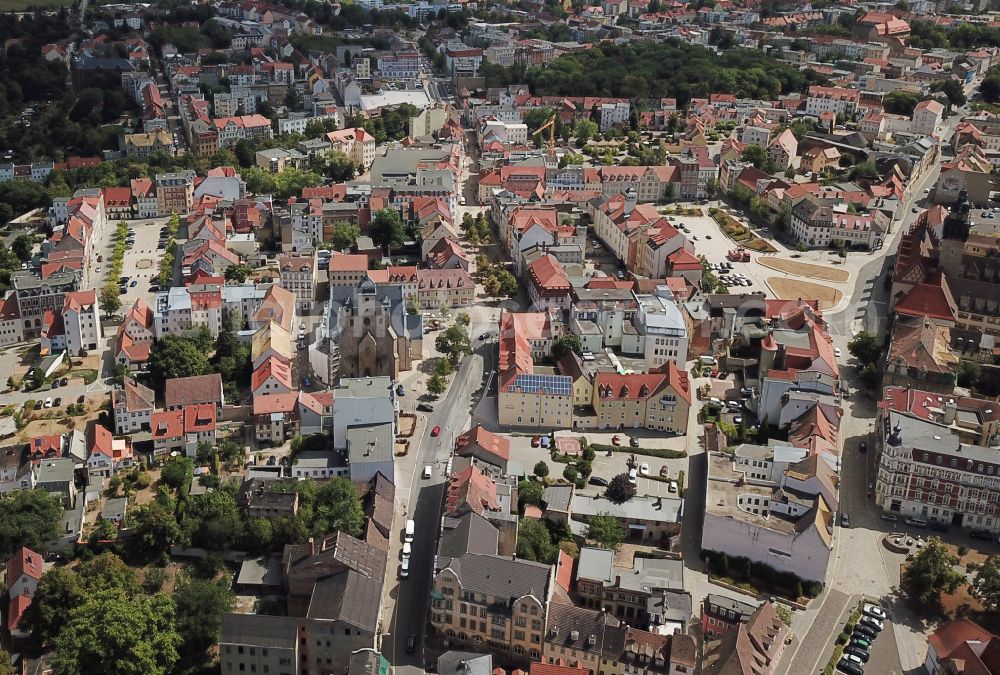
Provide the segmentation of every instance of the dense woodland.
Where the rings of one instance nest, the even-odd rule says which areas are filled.
[[[640,99],[676,98],[679,107],[686,106],[691,98],[706,97],[713,93],[732,93],[742,97],[770,99],[784,93],[803,91],[810,85],[826,81],[811,70],[800,70],[792,65],[780,62],[764,53],[737,48],[720,54],[703,47],[670,40],[661,44],[641,43],[626,45],[605,45],[563,56],[546,66],[522,70],[494,67],[486,67],[487,86],[500,86],[518,81],[527,82],[535,95],[600,96]]]

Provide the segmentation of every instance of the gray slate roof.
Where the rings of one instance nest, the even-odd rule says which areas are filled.
[[[547,588],[552,566],[535,562],[491,555],[477,554],[467,554],[451,562],[451,567],[456,573],[461,581],[463,591],[475,592],[498,597],[516,598],[531,595],[544,600],[547,596]]]

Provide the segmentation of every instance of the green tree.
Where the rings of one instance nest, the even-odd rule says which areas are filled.
[[[176,605],[176,628],[183,642],[185,661],[200,662],[208,649],[217,644],[223,616],[235,607],[235,596],[230,588],[228,580],[207,580],[185,577],[175,589],[172,596]]]
[[[0,500],[0,559],[6,560],[21,546],[38,549],[57,537],[63,513],[62,507],[58,499],[48,492],[40,489],[13,491]]]
[[[177,661],[181,639],[174,626],[174,602],[166,595],[130,597],[121,589],[111,589],[88,595],[81,604],[71,609],[67,616],[65,625],[54,641],[53,667],[57,673],[115,673],[121,675],[168,675]]]
[[[339,223],[335,226],[331,236],[331,244],[335,250],[340,251],[353,249],[360,235],[360,230],[356,225],[347,222]]]
[[[207,374],[210,370],[208,355],[204,350],[199,349],[198,345],[189,339],[176,335],[166,335],[158,340],[151,349],[148,364],[148,368],[153,382],[160,386],[169,379]]]
[[[119,289],[113,284],[107,284],[101,290],[99,300],[100,307],[106,318],[114,315],[121,309],[121,297],[119,293]]]
[[[577,139],[577,143],[580,148],[590,140],[595,137],[599,129],[598,124],[592,120],[584,118],[580,118],[574,125],[573,136]]]
[[[544,484],[535,481],[523,480],[518,483],[518,494],[519,502],[522,508],[526,504],[531,504],[536,505],[542,502],[544,491]]]
[[[468,328],[471,323],[471,319],[470,315],[466,312],[460,312],[456,318],[456,324]]]
[[[40,579],[34,596],[22,619],[21,625],[30,635],[32,642],[39,646],[49,645],[65,624],[65,619],[73,608],[83,603],[86,596],[86,592],[77,574],[67,567],[55,567],[45,572]]]
[[[930,91],[935,93],[939,92],[944,93],[951,105],[957,107],[964,106],[967,101],[963,86],[958,80],[950,79],[932,82],[930,86]]]
[[[968,563],[967,568],[974,576],[971,585],[971,589],[974,595],[985,603],[988,607],[995,608],[1000,606],[1000,556],[994,554],[988,556],[982,564]]]
[[[446,390],[447,386],[446,382],[442,376],[436,373],[434,373],[429,379],[427,384],[428,392],[435,396],[440,396]]]
[[[605,548],[613,550],[616,550],[625,537],[625,532],[617,518],[608,514],[600,514],[589,518],[588,523],[587,538],[595,541]]]
[[[859,376],[864,386],[870,390],[877,388],[880,380],[880,374],[874,363],[869,363],[863,367],[859,373]]]
[[[313,512],[312,532],[316,536],[322,536],[337,531],[342,531],[354,537],[360,536],[364,521],[364,516],[357,491],[349,480],[344,478],[334,478],[321,486],[317,491]]]
[[[402,244],[405,240],[406,232],[398,211],[388,207],[377,211],[370,225],[370,231],[373,241],[384,249],[390,250]]]
[[[623,503],[635,497],[636,493],[636,486],[630,481],[627,473],[622,473],[613,477],[605,491],[605,495],[612,503],[619,504]]]
[[[981,370],[979,364],[971,361],[960,360],[957,371],[957,384],[962,387],[971,388],[976,386],[980,378]]]
[[[215,490],[190,497],[186,500],[187,508],[182,524],[183,538],[192,545],[214,551],[224,551],[236,548],[245,540],[245,528],[243,518],[236,504],[232,493],[225,490]]]
[[[902,574],[901,587],[915,603],[935,611],[940,608],[940,593],[953,593],[964,580],[964,575],[954,569],[959,561],[957,557],[951,554],[938,537],[931,537],[921,551],[914,556]]]
[[[436,339],[435,342],[436,349],[449,358],[453,365],[457,365],[463,356],[471,352],[471,342],[467,331],[463,326],[456,324],[443,331]]]
[[[877,362],[883,351],[883,347],[882,340],[876,335],[865,332],[859,332],[848,344],[848,351],[862,363],[873,363]]]
[[[417,294],[411,293],[406,296],[405,303],[406,311],[408,315],[416,315],[420,313],[419,299]]]
[[[442,377],[447,377],[453,373],[453,367],[450,361],[446,358],[442,359],[439,359],[435,365],[435,374],[439,375]]]
[[[570,352],[580,355],[583,353],[583,346],[579,336],[573,333],[566,333],[553,341],[552,348],[553,357],[558,360]]]
[[[528,518],[520,520],[517,539],[517,554],[519,558],[549,564],[554,563],[558,555],[558,549],[553,543],[548,529],[542,521],[534,518]]]
[[[743,149],[740,155],[740,160],[746,162],[752,163],[754,167],[766,171],[766,167],[770,159],[766,150],[763,146],[756,144],[750,144]]]
[[[161,479],[164,484],[175,490],[179,489],[189,481],[193,475],[194,464],[192,459],[185,456],[178,456],[169,458],[164,464],[161,473]]]
[[[31,258],[34,241],[32,237],[28,235],[22,234],[15,238],[11,245],[11,250],[21,262],[27,262]]]
[[[168,551],[170,546],[180,537],[180,529],[174,516],[162,506],[154,501],[140,508],[134,517],[131,526],[132,535],[129,539],[128,543],[134,555],[144,556],[148,559],[153,559]]]
[[[539,479],[543,479],[549,475],[549,467],[547,463],[540,460],[534,465],[533,470],[533,474],[539,478]]]
[[[224,277],[227,282],[232,282],[238,284],[243,284],[251,276],[253,272],[252,268],[245,264],[237,264],[229,265],[224,272]]]
[[[921,94],[901,89],[897,89],[886,95],[883,99],[883,107],[885,111],[890,113],[911,116],[916,106],[921,100]]]

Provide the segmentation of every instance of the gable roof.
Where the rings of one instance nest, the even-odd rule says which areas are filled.
[[[509,448],[510,444],[508,439],[500,435],[490,432],[481,425],[477,425],[474,429],[465,432],[456,439],[456,454],[464,456],[471,454],[473,447],[478,446],[488,453],[496,456],[505,462],[509,460],[510,454]]]
[[[41,555],[26,547],[23,546],[16,550],[6,564],[6,578],[8,587],[22,576],[26,576],[37,581],[40,579],[44,571],[43,561]]]

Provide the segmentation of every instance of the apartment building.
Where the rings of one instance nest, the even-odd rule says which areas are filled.
[[[101,340],[103,336],[96,290],[70,292],[65,295],[62,313],[62,318],[66,348],[69,353],[75,355],[98,349]]]
[[[860,98],[860,91],[838,87],[830,87],[814,85],[809,87],[806,103],[805,111],[807,115],[818,117],[825,112],[830,112],[836,115],[844,114],[850,116],[856,112]]]
[[[437,635],[457,643],[488,650],[510,661],[524,663],[539,660],[542,655],[547,607],[554,585],[552,566],[525,560],[486,554],[467,553],[451,560],[436,576],[433,582],[431,598],[431,623]]]
[[[79,273],[70,271],[62,271],[51,274],[43,280],[26,270],[11,274],[11,281],[16,294],[17,306],[23,326],[24,340],[37,340],[43,329],[43,318],[46,314],[61,312],[65,304],[65,297],[77,289],[79,282]]]
[[[686,434],[692,397],[687,373],[671,361],[657,372],[618,375],[614,373],[599,372],[594,379],[592,404],[596,414],[598,429],[644,428],[679,434]]]
[[[281,255],[278,260],[280,286],[294,294],[297,305],[306,314],[314,301],[316,263],[316,258],[311,255]]]
[[[172,173],[156,174],[155,187],[157,206],[157,215],[164,216],[175,214],[185,214],[190,211],[193,203],[195,174],[194,170],[185,170]]]
[[[871,250],[880,247],[884,236],[886,223],[881,222],[877,212],[861,213],[851,213],[846,203],[823,199],[809,195],[792,208],[790,231],[798,242],[810,248],[826,248],[838,242],[849,248]]]
[[[331,144],[332,149],[339,150],[349,157],[352,162],[359,167],[362,173],[368,171],[375,159],[377,146],[375,138],[361,127],[337,130],[327,133],[324,138]]]
[[[748,620],[756,610],[757,606],[735,599],[714,593],[709,593],[703,601],[701,618],[702,634],[707,642],[715,640],[732,631]]]
[[[111,395],[111,401],[115,419],[115,432],[119,435],[134,433],[143,429],[149,429],[151,417],[155,408],[155,395],[153,390],[139,383],[133,379],[125,378],[122,387],[113,389]]]
[[[877,426],[877,472],[874,501],[884,511],[941,523],[996,533],[1000,532],[1000,506],[996,499],[1000,485],[1000,468],[996,448],[963,443],[958,432],[947,425],[920,418],[910,413],[889,409],[879,411]]]
[[[547,355],[550,351],[552,340],[564,333],[564,325],[556,320],[556,315],[551,313],[520,313],[502,312],[500,323],[498,417],[501,425],[540,428],[571,428],[573,413],[573,382],[571,377],[556,374],[550,369],[535,368],[533,354]]]

